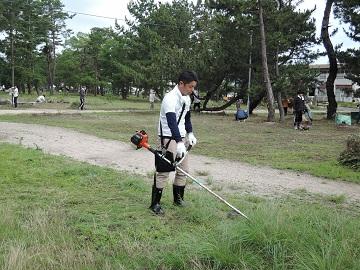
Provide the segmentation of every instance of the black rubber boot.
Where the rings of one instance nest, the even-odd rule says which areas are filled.
[[[163,215],[164,213],[164,212],[161,207],[160,202],[162,195],[162,193],[163,189],[157,188],[154,185],[152,188],[152,195],[151,204],[149,208],[157,215]]]
[[[181,186],[173,185],[173,189],[174,205],[183,207],[185,206],[184,197],[184,192],[185,186]]]

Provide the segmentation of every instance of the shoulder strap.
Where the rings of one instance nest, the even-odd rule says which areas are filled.
[[[177,125],[179,125],[181,119],[185,109],[185,102],[182,107],[182,110],[180,114],[179,118],[177,122]],[[161,145],[162,149],[164,147],[163,138],[162,125],[160,120],[160,124],[161,140]],[[170,139],[167,143],[165,147],[165,149],[167,149],[172,139],[171,137]]]

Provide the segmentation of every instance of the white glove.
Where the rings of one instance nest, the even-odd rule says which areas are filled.
[[[180,158],[184,157],[186,153],[186,148],[184,143],[182,142],[178,142],[177,145],[176,156]]]
[[[197,140],[193,133],[191,131],[189,134],[188,132],[188,137],[189,143],[191,146],[195,146],[197,142]]]

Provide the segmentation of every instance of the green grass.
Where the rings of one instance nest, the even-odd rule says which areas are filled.
[[[355,102],[338,102],[338,106],[341,107],[354,108],[355,112],[357,108],[357,104],[359,103]]]
[[[137,97],[131,96],[126,100],[121,99],[121,97],[117,96],[109,95],[103,96],[97,95],[99,96],[87,95],[85,101],[85,108],[88,110],[142,110],[149,109],[149,105],[148,98]],[[79,105],[79,95],[75,93],[65,94],[61,94],[57,93],[53,95],[46,94],[46,98],[47,102],[40,104],[19,104],[17,109],[26,109],[31,108],[35,109],[39,108],[46,109],[57,109],[61,110],[72,109],[77,109]],[[18,101],[27,103],[36,101],[37,95],[33,94],[29,95],[20,93]],[[10,96],[6,93],[0,91],[0,99],[10,99]],[[7,105],[1,105],[0,109],[11,109],[10,103]],[[155,104],[155,108],[159,108],[161,103],[157,102]]]
[[[322,115],[315,115],[314,126],[308,131],[298,131],[292,129],[292,116],[287,116],[285,124],[265,122],[265,115],[255,115],[245,122],[235,122],[232,115],[197,114],[193,113],[192,120],[195,134],[198,139],[198,145],[192,150],[194,153],[219,158],[241,161],[261,166],[270,166],[276,168],[293,170],[331,179],[335,179],[360,183],[360,173],[340,165],[337,160],[339,153],[345,149],[345,140],[351,134],[360,133],[360,126],[342,127],[336,127],[332,121],[325,120]],[[0,116],[0,121],[5,121],[44,124],[69,128],[101,137],[129,142],[130,137],[137,130],[143,129],[149,132],[150,143],[154,144],[156,140],[156,131],[159,111],[142,112],[104,113],[65,115],[6,115]]]
[[[153,216],[147,208],[149,201],[150,185],[141,177],[94,166],[64,158],[46,155],[40,151],[7,144],[0,144],[0,241],[0,269],[200,269],[357,269],[360,264],[359,235],[360,225],[358,208],[350,209],[338,199],[336,205],[325,200],[301,200],[286,198],[269,200],[253,196],[245,197],[235,194],[227,198],[251,218],[251,223],[239,217],[227,218],[228,208],[204,191],[192,189],[186,191],[187,208],[172,207],[169,185],[165,190],[163,201],[166,212],[164,217]]]

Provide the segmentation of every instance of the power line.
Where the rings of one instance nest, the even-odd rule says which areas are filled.
[[[62,10],[65,12],[72,13],[76,15],[76,14],[93,17],[102,18],[111,20],[115,20],[117,22],[118,20],[126,22],[126,20],[121,18],[111,17],[99,15],[87,13],[74,11],[66,10]],[[144,22],[140,25],[152,26],[169,27],[174,28],[174,26],[167,24],[152,23],[148,22]],[[178,28],[180,28],[179,26]]]
[[[111,17],[99,15],[86,13],[74,11],[66,10],[63,11],[65,12],[72,13],[76,15],[77,14],[87,16],[101,18],[112,20],[117,20],[126,21],[126,20],[121,18]]]
[[[114,17],[105,16],[94,14],[87,13],[75,11],[67,10],[61,10],[64,12],[71,13],[76,15],[80,15],[92,17],[101,18],[116,21],[114,22],[120,21],[127,22],[126,19]],[[143,22],[142,25],[151,26],[170,27],[174,28],[175,27],[168,24],[161,24],[157,23]],[[13,3],[16,1],[14,0],[3,0],[4,2]]]

